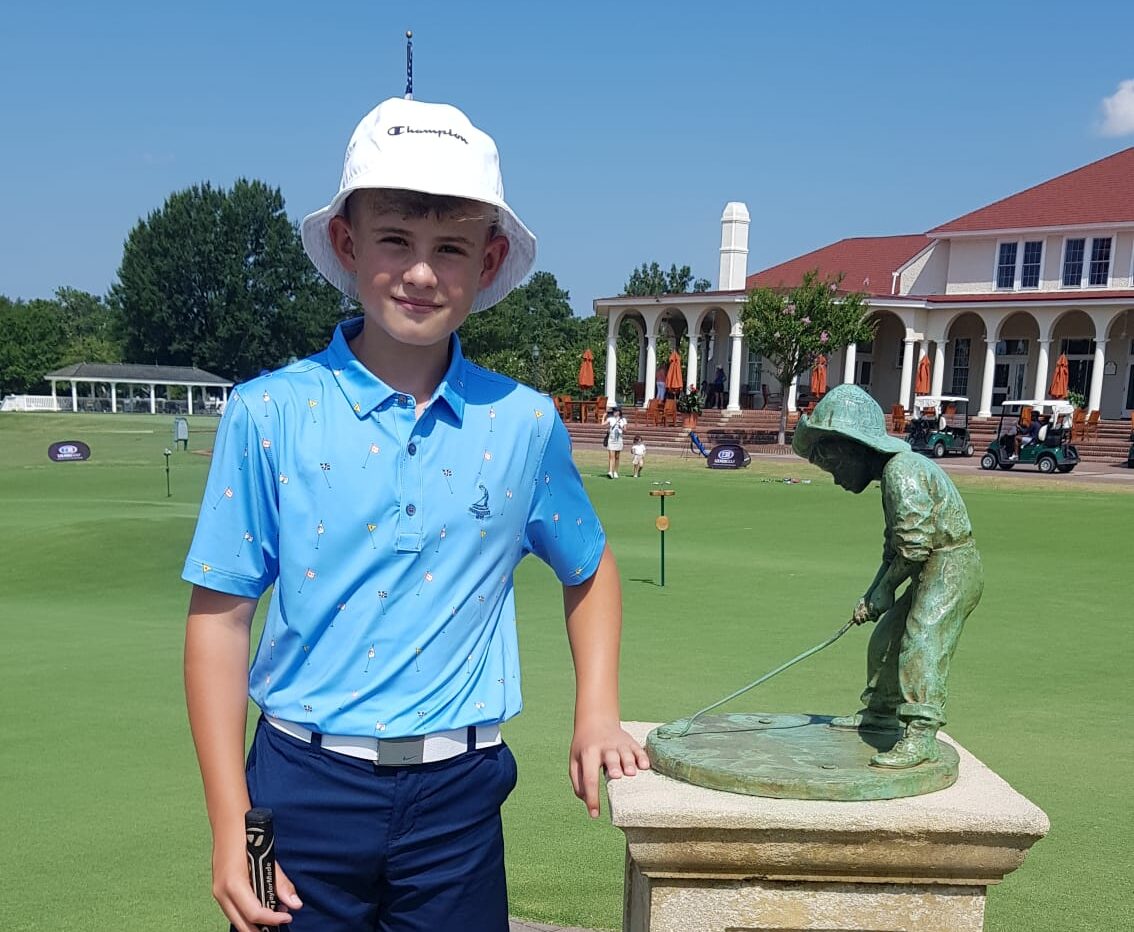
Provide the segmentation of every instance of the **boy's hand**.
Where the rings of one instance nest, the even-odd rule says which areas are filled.
[[[570,750],[569,774],[575,795],[584,802],[592,819],[599,816],[599,772],[604,767],[609,779],[620,779],[623,775],[634,776],[640,770],[649,769],[650,763],[646,751],[615,721],[577,724]]]
[[[274,912],[261,905],[252,888],[248,873],[248,866],[241,833],[240,845],[233,845],[231,852],[214,849],[213,864],[213,895],[227,918],[238,932],[258,932],[261,926],[282,926],[292,922],[292,916],[282,909]],[[277,896],[281,904],[292,910],[301,909],[302,903],[282,868],[277,863],[275,874]]]

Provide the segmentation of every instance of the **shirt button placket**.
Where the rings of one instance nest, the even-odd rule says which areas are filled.
[[[404,455],[399,458],[399,487],[402,497],[402,507],[399,521],[397,549],[404,551],[420,551],[422,547],[421,497],[423,486],[417,441],[411,439],[406,445]],[[406,395],[398,395],[395,401],[394,413],[404,430],[402,436],[412,433],[415,427],[415,401]]]

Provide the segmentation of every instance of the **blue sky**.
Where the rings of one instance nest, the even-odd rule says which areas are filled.
[[[619,293],[631,269],[643,261],[688,263],[716,286],[720,212],[727,200],[745,201],[751,213],[750,273],[845,236],[920,232],[967,211],[1134,143],[1134,59],[1134,2],[1102,0],[1085,7],[1064,3],[993,4],[954,0],[939,4],[726,0],[708,3],[389,0],[339,6],[306,2],[77,2],[7,4],[0,47],[0,295],[46,297],[63,284],[103,294],[115,279],[123,242],[132,226],[173,192],[205,179],[223,186],[244,175],[281,187],[293,219],[323,205],[337,189],[343,150],[356,121],[379,100],[404,91],[404,29],[414,28],[415,97],[455,103],[496,138],[501,151],[507,199],[541,240],[537,267],[555,273],[578,313],[589,313],[592,298]],[[1104,98],[1112,97],[1110,135],[1103,134]]]

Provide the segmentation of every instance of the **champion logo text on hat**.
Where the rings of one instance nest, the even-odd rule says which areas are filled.
[[[396,136],[404,134],[431,134],[440,137],[447,136],[452,137],[468,145],[468,140],[460,134],[455,132],[451,129],[438,129],[424,128],[420,129],[409,126],[401,125],[390,126],[386,133],[391,136]]]

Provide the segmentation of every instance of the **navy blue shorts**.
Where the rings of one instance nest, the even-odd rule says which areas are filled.
[[[505,744],[471,751],[444,761],[401,767],[385,767],[330,752],[282,733],[261,719],[248,757],[247,780],[253,805],[273,809],[277,859],[304,903],[288,927],[295,932],[458,932],[508,932],[508,914],[500,807],[516,784],[516,762]]]

